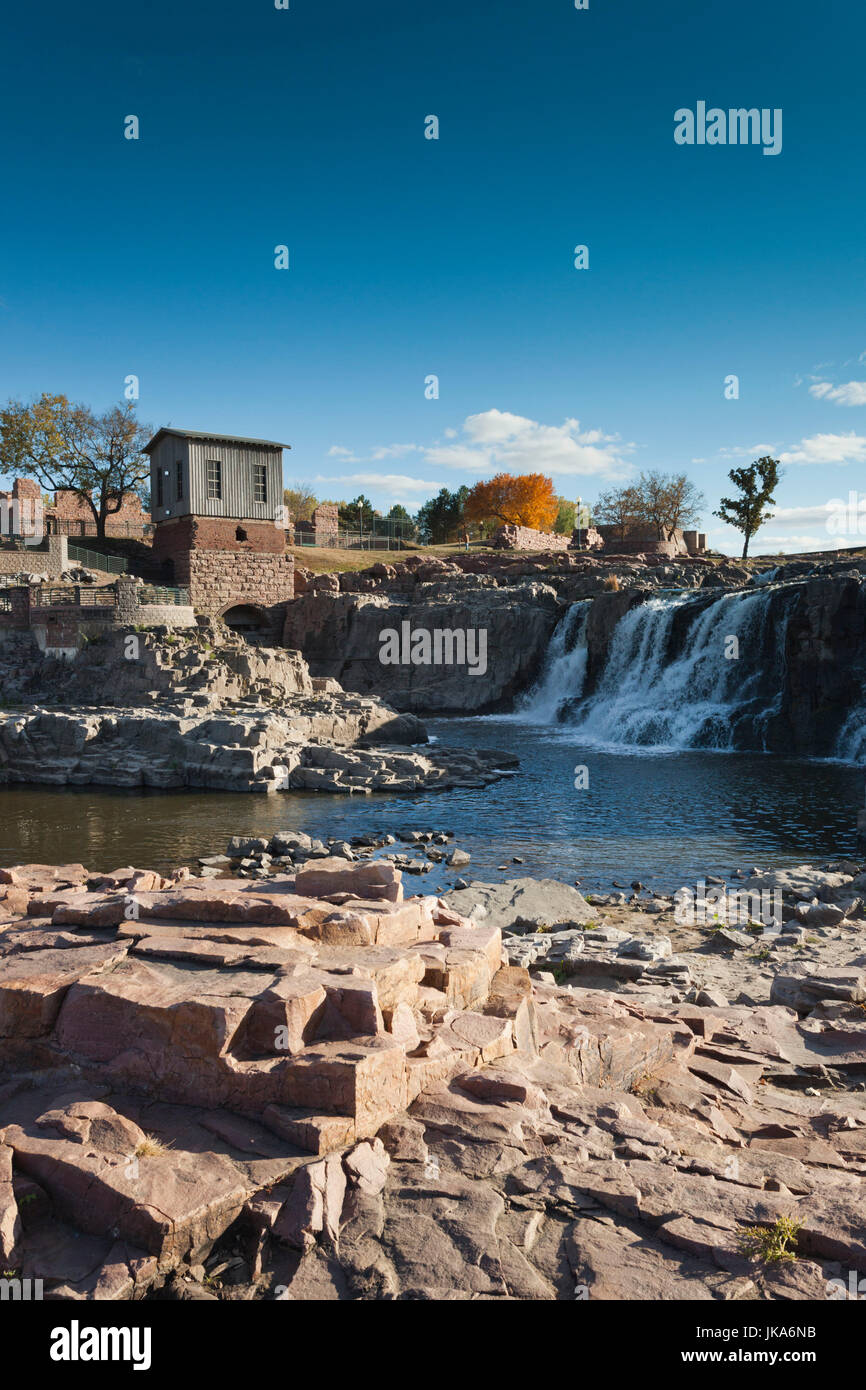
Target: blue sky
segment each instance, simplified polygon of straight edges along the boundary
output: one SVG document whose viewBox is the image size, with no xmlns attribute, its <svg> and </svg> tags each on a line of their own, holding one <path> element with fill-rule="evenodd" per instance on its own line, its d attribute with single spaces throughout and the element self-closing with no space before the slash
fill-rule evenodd
<svg viewBox="0 0 866 1390">
<path fill-rule="evenodd" d="M 826 504 L 861 487 L 866 461 L 866 348 L 862 74 L 866 13 L 848 0 L 730 0 L 724 7 L 688 0 L 593 0 L 579 12 L 571 0 L 364 0 L 291 0 L 287 11 L 266 0 L 71 6 L 51 0 L 8 19 L 0 65 L 4 206 L 0 227 L 0 397 L 58 391 L 102 409 L 120 397 L 128 374 L 140 378 L 139 412 L 144 421 L 288 440 L 286 479 L 310 482 L 321 496 L 350 497 L 363 490 L 383 509 L 398 500 L 414 510 L 432 492 L 505 470 L 550 472 L 560 493 L 586 499 L 643 468 L 686 469 L 707 494 L 706 528 L 721 549 L 738 550 L 737 537 L 712 518 L 730 467 L 772 451 L 786 464 L 777 517 L 752 548 L 793 551 L 861 540 L 827 535 Z M 673 113 L 697 106 L 782 109 L 782 152 L 768 157 L 758 145 L 676 145 Z M 140 139 L 124 139 L 124 117 L 138 115 Z M 275 246 L 289 246 L 290 269 L 274 268 Z M 589 247 L 589 269 L 574 269 L 575 245 Z M 439 117 L 439 140 L 424 139 L 426 116 Z M 739 399 L 724 398 L 726 376 L 739 377 Z M 427 376 L 438 376 L 439 399 L 425 398 Z"/>
</svg>

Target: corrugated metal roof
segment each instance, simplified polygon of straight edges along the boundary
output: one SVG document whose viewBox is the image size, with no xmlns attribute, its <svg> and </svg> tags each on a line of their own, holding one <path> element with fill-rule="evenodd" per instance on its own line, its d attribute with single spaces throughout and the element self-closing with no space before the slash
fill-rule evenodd
<svg viewBox="0 0 866 1390">
<path fill-rule="evenodd" d="M 275 441 L 255 438 L 235 436 L 209 431 L 188 430 L 172 427 L 161 427 L 145 447 L 144 451 L 149 453 L 164 436 L 174 435 L 185 438 L 244 445 L 252 445 L 283 449 L 291 449 L 290 445 Z"/>
</svg>

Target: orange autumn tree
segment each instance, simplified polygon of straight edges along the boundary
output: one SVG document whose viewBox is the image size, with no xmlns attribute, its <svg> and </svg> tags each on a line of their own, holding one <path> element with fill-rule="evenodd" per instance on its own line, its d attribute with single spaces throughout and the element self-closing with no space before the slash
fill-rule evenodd
<svg viewBox="0 0 866 1390">
<path fill-rule="evenodd" d="M 482 522 L 496 520 L 504 524 L 514 524 L 544 531 L 551 531 L 558 515 L 558 502 L 551 479 L 541 474 L 513 475 L 501 473 L 490 480 L 477 483 L 470 492 L 464 504 L 464 518 L 470 522 Z"/>
</svg>

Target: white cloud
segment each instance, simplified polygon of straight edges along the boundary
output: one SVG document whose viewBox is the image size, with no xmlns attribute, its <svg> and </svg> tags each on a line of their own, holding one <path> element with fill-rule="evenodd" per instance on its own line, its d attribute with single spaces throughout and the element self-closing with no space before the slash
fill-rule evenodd
<svg viewBox="0 0 866 1390">
<path fill-rule="evenodd" d="M 568 418 L 561 425 L 551 426 L 508 412 L 493 409 L 467 417 L 462 430 L 469 441 L 429 448 L 424 452 L 427 462 L 478 474 L 500 471 L 517 473 L 540 472 L 554 476 L 592 476 L 604 479 L 621 479 L 630 475 L 632 468 L 628 456 L 636 446 L 623 442 L 618 436 L 595 429 L 581 432 L 578 419 Z"/>
<path fill-rule="evenodd" d="M 463 424 L 464 431 L 475 443 L 492 443 L 503 442 L 532 423 L 525 418 L 508 412 L 502 412 L 497 409 L 492 409 L 484 412 L 468 416 Z"/>
<path fill-rule="evenodd" d="M 492 451 L 472 448 L 470 445 L 456 444 L 452 445 L 433 446 L 425 450 L 425 460 L 427 464 L 459 469 L 469 472 L 484 472 L 490 467 L 493 456 Z"/>
<path fill-rule="evenodd" d="M 812 506 L 781 508 L 774 508 L 772 522 L 791 522 L 806 525 L 812 523 L 825 525 L 833 504 L 829 501 L 826 503 Z"/>
<path fill-rule="evenodd" d="M 427 446 L 410 443 L 376 447 L 364 459 L 342 446 L 331 446 L 327 457 L 354 464 L 371 464 L 415 454 L 422 470 L 448 469 L 472 479 L 502 471 L 514 473 L 538 472 L 556 477 L 585 477 L 600 480 L 622 480 L 634 472 L 629 457 L 636 446 L 597 428 L 581 432 L 579 421 L 570 417 L 560 425 L 547 425 L 513 413 L 493 409 L 467 416 L 461 430 L 449 427 L 443 433 L 447 442 L 435 442 Z M 381 472 L 373 468 L 332 477 L 320 475 L 315 482 L 384 490 L 389 497 L 431 496 L 441 489 L 444 478 L 432 481 L 403 474 Z"/>
<path fill-rule="evenodd" d="M 843 465 L 866 462 L 866 437 L 858 435 L 852 431 L 846 434 L 819 434 L 803 439 L 794 448 L 779 455 L 781 464 L 826 464 Z"/>
<path fill-rule="evenodd" d="M 844 406 L 857 406 L 866 405 L 866 381 L 851 381 L 845 384 L 834 386 L 830 383 L 825 381 L 819 381 L 809 387 L 810 394 L 815 398 L 829 401 Z"/>
<path fill-rule="evenodd" d="M 390 446 L 385 446 L 377 448 L 371 455 L 371 459 L 376 461 L 385 459 L 391 457 L 402 457 L 411 452 L 418 451 L 420 446 L 413 443 L 406 444 L 397 444 Z"/>
<path fill-rule="evenodd" d="M 406 475 L 366 471 L 327 477 L 319 474 L 314 481 L 318 484 L 327 484 L 338 483 L 361 487 L 385 489 L 391 496 L 409 496 L 416 493 L 428 496 L 437 493 L 442 483 L 414 478 Z"/>
<path fill-rule="evenodd" d="M 778 442 L 775 443 L 760 443 L 749 446 L 734 446 L 721 448 L 718 452 L 719 456 L 725 458 L 734 458 L 747 457 L 755 459 L 769 455 L 773 457 L 780 446 Z"/>
</svg>

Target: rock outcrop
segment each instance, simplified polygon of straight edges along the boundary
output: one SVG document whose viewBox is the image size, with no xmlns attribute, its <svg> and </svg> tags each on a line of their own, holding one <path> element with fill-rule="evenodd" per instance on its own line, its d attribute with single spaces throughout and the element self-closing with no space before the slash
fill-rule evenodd
<svg viewBox="0 0 866 1390">
<path fill-rule="evenodd" d="M 334 677 L 348 690 L 378 693 L 396 709 L 461 714 L 474 713 L 509 706 L 514 695 L 529 683 L 540 666 L 559 613 L 556 593 L 550 586 L 530 581 L 502 589 L 473 576 L 419 584 L 411 598 L 376 594 L 314 593 L 295 600 L 287 610 L 284 641 L 301 647 L 312 671 L 319 675 Z M 390 665 L 383 661 L 384 634 L 392 632 L 401 637 L 406 624 L 407 647 L 413 632 L 446 633 L 451 655 L 451 634 L 483 633 L 484 660 L 473 667 L 468 660 L 423 661 L 415 665 L 409 658 Z"/>
<path fill-rule="evenodd" d="M 866 1187 L 866 1109 L 856 1079 L 864 1060 L 862 1014 L 856 996 L 729 1004 L 712 986 L 685 1001 L 625 979 L 597 988 L 561 987 L 548 975 L 504 963 L 498 926 L 466 918 L 438 898 L 404 898 L 400 873 L 387 863 L 321 859 L 266 883 L 156 875 L 131 869 L 96 876 L 79 865 L 4 869 L 0 889 L 0 1245 L 5 1269 L 45 1283 L 45 1297 L 70 1301 L 139 1298 L 417 1299 L 810 1300 L 844 1297 L 850 1272 L 866 1272 L 861 1210 Z M 584 924 L 588 950 L 613 960 L 616 937 L 651 942 L 653 924 L 639 903 L 612 911 L 631 914 L 631 933 L 602 920 Z M 794 1260 L 771 1263 L 756 1255 L 781 1221 L 792 1223 Z M 849 885 L 820 882 L 818 890 L 833 896 Z"/>
<path fill-rule="evenodd" d="M 0 782 L 166 788 L 193 787 L 232 791 L 289 791 L 297 789 L 355 793 L 486 785 L 518 765 L 510 754 L 428 746 L 423 724 L 411 713 L 398 713 L 375 697 L 343 692 L 336 681 L 313 677 L 298 651 L 252 646 L 209 623 L 191 634 L 119 631 L 87 646 L 74 661 L 46 660 L 30 642 L 13 646 L 15 657 L 5 665 L 0 692 L 31 705 L 25 712 L 0 710 Z M 55 698 L 43 708 L 34 700 L 51 692 Z"/>
<path fill-rule="evenodd" d="M 39 709 L 23 714 L 0 714 L 0 782 L 168 788 L 191 787 L 234 792 L 289 792 L 297 789 L 366 794 L 373 791 L 411 791 L 487 785 L 517 766 L 517 759 L 509 754 L 432 746 L 421 751 L 404 745 L 427 738 L 412 716 L 397 715 L 371 698 L 322 695 L 298 700 L 282 714 L 265 707 L 197 712 L 194 708 L 128 709 Z"/>
</svg>

